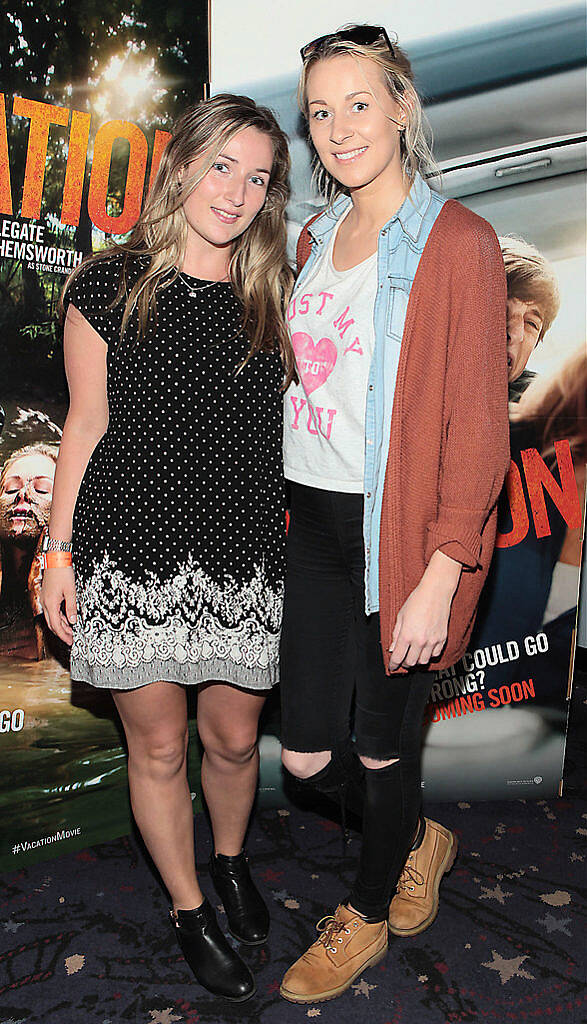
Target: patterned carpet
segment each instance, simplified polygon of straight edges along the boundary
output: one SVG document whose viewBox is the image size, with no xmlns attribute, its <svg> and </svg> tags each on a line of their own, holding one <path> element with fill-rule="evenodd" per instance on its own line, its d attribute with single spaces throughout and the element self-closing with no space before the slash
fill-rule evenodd
<svg viewBox="0 0 587 1024">
<path fill-rule="evenodd" d="M 266 946 L 243 952 L 259 983 L 255 998 L 242 1005 L 221 1003 L 191 981 L 166 919 L 166 901 L 134 839 L 125 839 L 22 870 L 4 878 L 0 1002 L 0 1024 L 231 1024 L 291 1024 L 313 1018 L 327 1024 L 408 1024 L 527 1021 L 539 1024 L 556 1018 L 565 1024 L 585 1021 L 581 924 L 584 913 L 584 838 L 587 833 L 587 804 L 578 800 L 438 805 L 427 812 L 458 832 L 461 853 L 450 876 L 443 881 L 440 917 L 428 931 L 412 939 L 392 938 L 386 961 L 370 970 L 337 1001 L 296 1007 L 278 997 L 279 980 L 290 963 L 312 939 L 314 923 L 346 892 L 359 844 L 354 837 L 338 877 L 342 848 L 340 830 L 334 823 L 297 809 L 267 810 L 256 814 L 248 845 L 255 873 L 272 906 L 272 931 Z M 209 832 L 203 815 L 197 815 L 198 860 L 205 865 L 210 851 Z M 203 888 L 214 896 L 207 871 L 202 870 Z"/>
<path fill-rule="evenodd" d="M 586 1024 L 584 939 L 587 803 L 584 799 L 584 738 L 587 721 L 587 656 L 583 650 L 574 688 L 565 771 L 565 800 L 446 804 L 427 807 L 427 814 L 457 831 L 460 851 L 454 870 L 443 880 L 439 918 L 427 931 L 412 939 L 391 938 L 388 956 L 335 1001 L 299 1007 L 281 1000 L 277 990 L 284 971 L 315 936 L 314 923 L 347 893 L 358 851 L 358 837 L 352 839 L 343 862 L 340 828 L 331 821 L 293 808 L 260 811 L 255 815 L 247 844 L 254 873 L 272 908 L 272 929 L 267 945 L 242 951 L 257 979 L 258 993 L 245 1004 L 221 1003 L 194 983 L 175 945 L 164 896 L 136 839 L 128 837 L 3 876 L 0 936 L 0 1024 L 300 1024 L 311 1019 L 326 1024 L 505 1024 L 509 1022 Z M 196 816 L 198 862 L 205 866 L 210 853 L 209 829 L 203 814 Z M 206 868 L 201 871 L 203 888 L 217 905 Z"/>
</svg>

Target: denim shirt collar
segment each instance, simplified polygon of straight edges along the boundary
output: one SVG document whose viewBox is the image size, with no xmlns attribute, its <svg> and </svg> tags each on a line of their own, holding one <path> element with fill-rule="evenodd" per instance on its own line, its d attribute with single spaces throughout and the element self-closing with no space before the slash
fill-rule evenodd
<svg viewBox="0 0 587 1024">
<path fill-rule="evenodd" d="M 417 243 L 424 217 L 428 209 L 431 199 L 431 189 L 418 172 L 408 194 L 400 207 L 389 221 L 381 228 L 385 232 L 395 221 L 399 222 L 402 230 L 413 242 Z M 331 207 L 327 208 L 308 229 L 310 234 L 316 241 L 321 242 L 330 235 L 342 213 L 350 206 L 351 200 L 349 196 L 341 195 L 334 202 Z"/>
</svg>

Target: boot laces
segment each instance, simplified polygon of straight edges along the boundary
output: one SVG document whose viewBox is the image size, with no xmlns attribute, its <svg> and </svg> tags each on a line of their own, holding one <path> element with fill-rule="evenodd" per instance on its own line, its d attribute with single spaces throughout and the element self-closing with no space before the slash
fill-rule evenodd
<svg viewBox="0 0 587 1024">
<path fill-rule="evenodd" d="M 415 891 L 415 886 L 419 886 L 423 885 L 425 880 L 423 874 L 416 869 L 408 860 L 399 878 L 397 886 L 397 892 L 401 890 L 411 892 Z"/>
<path fill-rule="evenodd" d="M 327 915 L 320 920 L 316 925 L 316 929 L 320 934 L 317 943 L 331 949 L 332 953 L 337 951 L 334 945 L 341 931 L 345 934 L 350 934 L 350 930 L 345 923 L 337 918 L 336 915 Z M 342 943 L 342 937 L 338 940 Z"/>
</svg>

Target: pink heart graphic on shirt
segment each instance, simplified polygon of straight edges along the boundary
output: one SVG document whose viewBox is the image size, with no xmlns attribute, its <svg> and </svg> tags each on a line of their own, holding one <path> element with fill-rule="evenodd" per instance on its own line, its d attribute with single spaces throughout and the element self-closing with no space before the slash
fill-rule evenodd
<svg viewBox="0 0 587 1024">
<path fill-rule="evenodd" d="M 335 366 L 338 353 L 335 345 L 329 338 L 321 338 L 316 344 L 310 335 L 304 332 L 297 332 L 292 335 L 292 342 L 298 368 L 305 391 L 308 395 L 317 389 L 327 380 Z"/>
</svg>

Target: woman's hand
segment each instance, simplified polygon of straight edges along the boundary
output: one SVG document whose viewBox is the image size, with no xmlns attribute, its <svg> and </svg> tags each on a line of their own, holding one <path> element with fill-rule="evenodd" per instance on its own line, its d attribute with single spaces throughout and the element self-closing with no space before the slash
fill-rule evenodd
<svg viewBox="0 0 587 1024">
<path fill-rule="evenodd" d="M 389 670 L 394 673 L 401 666 L 409 668 L 419 664 L 424 665 L 441 654 L 447 638 L 449 616 L 453 597 L 460 578 L 461 564 L 437 549 L 433 554 L 419 584 L 411 593 L 399 611 L 395 625 L 390 649 Z"/>
<path fill-rule="evenodd" d="M 72 625 L 76 622 L 76 593 L 73 568 L 69 566 L 44 569 L 41 591 L 41 602 L 46 621 L 51 630 L 61 639 L 71 647 L 73 639 Z M 65 612 L 62 608 L 63 603 L 65 607 Z"/>
</svg>

